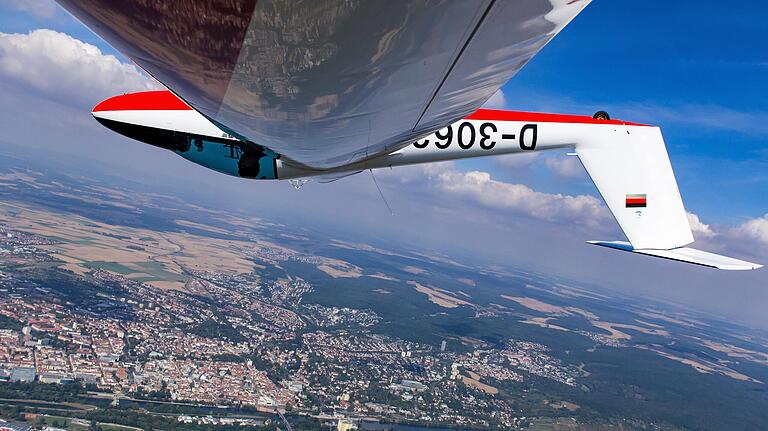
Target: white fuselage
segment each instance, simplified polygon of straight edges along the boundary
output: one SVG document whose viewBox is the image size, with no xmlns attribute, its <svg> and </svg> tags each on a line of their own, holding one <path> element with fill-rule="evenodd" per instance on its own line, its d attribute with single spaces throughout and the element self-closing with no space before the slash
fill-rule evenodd
<svg viewBox="0 0 768 431">
<path fill-rule="evenodd" d="M 614 133 L 618 130 L 638 126 L 633 124 L 616 122 L 576 122 L 572 116 L 531 114 L 529 119 L 524 118 L 523 112 L 511 119 L 491 119 L 492 115 L 481 119 L 463 119 L 394 152 L 336 168 L 324 170 L 315 170 L 297 166 L 278 160 L 278 178 L 289 179 L 425 163 L 489 156 L 538 151 L 542 150 L 573 147 L 586 136 L 592 136 L 596 133 Z M 591 117 L 577 117 L 586 121 Z"/>
</svg>

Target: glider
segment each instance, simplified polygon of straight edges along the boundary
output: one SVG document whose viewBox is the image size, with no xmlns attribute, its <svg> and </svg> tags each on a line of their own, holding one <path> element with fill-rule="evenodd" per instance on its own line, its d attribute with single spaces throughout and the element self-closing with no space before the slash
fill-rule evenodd
<svg viewBox="0 0 768 431">
<path fill-rule="evenodd" d="M 605 112 L 582 116 L 489 110 L 479 108 L 589 4 L 590 0 L 488 0 L 466 1 L 416 0 L 379 1 L 325 0 L 301 1 L 263 0 L 191 0 L 182 2 L 155 0 L 57 0 L 63 7 L 169 89 L 121 95 L 100 102 L 92 114 L 103 125 L 122 135 L 172 151 L 195 163 L 229 175 L 262 180 L 294 180 L 311 177 L 334 179 L 365 170 L 457 159 L 566 148 L 579 158 L 629 241 L 593 241 L 589 243 L 625 251 L 728 270 L 757 269 L 760 265 L 689 248 L 694 239 L 659 127 L 611 119 Z"/>
</svg>

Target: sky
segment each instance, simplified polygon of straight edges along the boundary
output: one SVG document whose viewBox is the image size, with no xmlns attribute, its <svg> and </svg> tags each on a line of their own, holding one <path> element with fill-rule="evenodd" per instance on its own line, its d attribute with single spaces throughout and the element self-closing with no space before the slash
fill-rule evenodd
<svg viewBox="0 0 768 431">
<path fill-rule="evenodd" d="M 670 300 L 758 327 L 768 328 L 768 271 L 721 272 L 587 246 L 584 240 L 624 238 L 577 160 L 560 153 L 506 156 L 378 171 L 376 177 L 395 214 L 388 212 L 368 172 L 330 184 L 308 183 L 298 192 L 285 182 L 256 182 L 223 176 L 192 164 L 169 152 L 130 141 L 99 126 L 90 116 L 91 107 L 114 94 L 157 88 L 157 84 L 140 73 L 131 63 L 49 0 L 0 0 L 0 144 L 30 158 L 39 153 L 60 160 L 72 174 L 101 170 L 220 208 L 277 218 L 286 225 L 311 225 L 367 240 L 435 250 L 469 262 L 502 264 L 556 274 L 659 300 Z M 616 118 L 661 126 L 696 238 L 696 248 L 768 264 L 768 104 L 767 93 L 768 50 L 764 20 L 768 5 L 762 2 L 596 0 L 487 103 L 494 108 L 590 115 L 604 109 Z"/>
</svg>

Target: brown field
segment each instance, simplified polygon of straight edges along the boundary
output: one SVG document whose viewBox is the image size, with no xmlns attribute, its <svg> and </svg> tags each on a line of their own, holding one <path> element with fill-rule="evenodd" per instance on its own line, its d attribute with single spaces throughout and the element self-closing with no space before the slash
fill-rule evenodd
<svg viewBox="0 0 768 431">
<path fill-rule="evenodd" d="M 768 365 L 768 353 L 751 350 L 742 348 L 728 344 L 724 344 L 709 340 L 701 340 L 699 339 L 702 345 L 712 350 L 724 353 L 730 357 L 743 359 L 763 365 Z"/>
<path fill-rule="evenodd" d="M 664 326 L 652 323 L 637 319 L 635 319 L 636 322 L 642 325 L 649 327 L 660 329 L 665 329 Z"/>
<path fill-rule="evenodd" d="M 557 284 L 554 288 L 560 295 L 571 297 L 585 298 L 599 300 L 605 300 L 610 298 L 608 296 L 596 293 L 583 289 L 565 285 L 561 284 Z"/>
<path fill-rule="evenodd" d="M 567 314 L 566 308 L 546 303 L 532 298 L 524 297 L 516 297 L 505 295 L 499 295 L 503 298 L 512 301 L 516 302 L 521 305 L 527 308 L 544 313 L 550 313 Z"/>
<path fill-rule="evenodd" d="M 361 268 L 347 262 L 334 259 L 326 259 L 324 263 L 316 267 L 333 278 L 358 278 L 364 276 Z"/>
<path fill-rule="evenodd" d="M 434 287 L 426 287 L 415 281 L 410 281 L 407 283 L 414 286 L 417 291 L 426 295 L 430 301 L 444 308 L 456 308 L 462 305 L 473 306 L 473 304 L 453 296 L 450 292 Z"/>
<path fill-rule="evenodd" d="M 216 271 L 232 273 L 245 273 L 253 271 L 254 264 L 242 256 L 251 248 L 251 243 L 247 241 L 225 240 L 178 233 L 163 234 L 164 238 L 176 246 L 178 250 L 174 255 L 169 255 L 170 260 L 181 267 L 206 271 Z"/>
<path fill-rule="evenodd" d="M 494 387 L 480 382 L 477 374 L 470 372 L 468 373 L 476 378 L 473 377 L 461 376 L 463 383 L 469 386 L 473 387 L 486 393 L 492 395 L 498 394 L 499 390 Z"/>
<path fill-rule="evenodd" d="M 709 326 L 706 323 L 690 318 L 683 316 L 667 316 L 669 315 L 653 312 L 641 312 L 640 315 L 649 318 L 664 321 L 670 323 L 678 324 L 686 327 Z"/>
<path fill-rule="evenodd" d="M 410 257 L 405 255 L 386 250 L 363 243 L 356 243 L 335 239 L 331 239 L 329 243 L 331 246 L 344 249 L 372 252 L 384 255 L 393 256 L 397 256 L 406 258 Z"/>
<path fill-rule="evenodd" d="M 246 228 L 256 228 L 260 227 L 264 224 L 258 219 L 251 219 L 247 220 L 243 219 L 230 215 L 224 215 L 223 221 L 230 225 L 234 226 L 238 226 Z"/>
<path fill-rule="evenodd" d="M 39 247 L 49 250 L 55 258 L 62 261 L 61 268 L 81 275 L 98 268 L 122 275 L 130 279 L 139 279 L 157 288 L 183 290 L 189 270 L 243 273 L 253 271 L 253 263 L 243 258 L 245 252 L 252 249 L 254 244 L 248 241 L 225 240 L 183 233 L 159 232 L 138 228 L 106 224 L 77 215 L 61 214 L 4 201 L 0 206 L 0 222 L 20 230 L 60 241 L 60 244 Z M 217 228 L 182 221 L 180 225 L 217 232 Z"/>
<path fill-rule="evenodd" d="M 554 318 L 533 317 L 533 318 L 521 321 L 521 323 L 534 325 L 539 326 L 546 329 L 551 329 L 569 332 L 570 330 L 564 327 L 547 323 Z"/>
<path fill-rule="evenodd" d="M 608 296 L 595 293 L 582 289 L 568 286 L 561 284 L 556 284 L 555 286 L 547 287 L 540 287 L 527 283 L 526 288 L 539 291 L 565 299 L 582 298 L 592 299 L 594 300 L 603 301 L 610 298 Z"/>
<path fill-rule="evenodd" d="M 598 320 L 599 317 L 588 311 L 575 307 L 563 307 L 547 303 L 533 298 L 525 297 L 516 297 L 504 295 L 501 295 L 502 298 L 515 302 L 527 308 L 544 313 L 559 315 L 572 315 L 576 314 L 592 320 Z"/>
<path fill-rule="evenodd" d="M 621 331 L 618 329 L 623 329 L 632 330 L 646 334 L 667 337 L 671 335 L 665 330 L 651 328 L 647 328 L 635 325 L 599 321 L 594 320 L 590 322 L 594 326 L 609 332 L 612 339 L 623 339 L 628 340 L 632 338 L 631 335 Z"/>
<path fill-rule="evenodd" d="M 60 266 L 60 268 L 64 270 L 70 271 L 78 275 L 86 275 L 89 270 L 89 269 L 85 267 L 78 264 L 71 263 L 67 263 Z"/>
<path fill-rule="evenodd" d="M 366 276 L 373 278 L 391 281 L 399 281 L 398 279 L 387 275 L 382 273 L 375 273 L 377 274 L 368 275 Z"/>
<path fill-rule="evenodd" d="M 747 381 L 755 383 L 764 383 L 760 381 L 722 365 L 689 358 L 684 358 L 658 349 L 650 346 L 648 349 L 661 356 L 690 366 L 700 373 L 707 374 L 719 374 L 741 381 Z M 638 347 L 642 349 L 647 347 Z"/>
<path fill-rule="evenodd" d="M 402 269 L 406 272 L 416 275 L 422 275 L 427 273 L 427 271 L 421 268 L 420 268 L 413 266 L 406 266 Z"/>
<path fill-rule="evenodd" d="M 447 264 L 461 268 L 467 269 L 471 269 L 471 267 L 450 258 L 444 255 L 440 255 L 428 254 L 416 252 L 412 252 L 413 255 L 422 257 L 435 262 Z"/>
</svg>

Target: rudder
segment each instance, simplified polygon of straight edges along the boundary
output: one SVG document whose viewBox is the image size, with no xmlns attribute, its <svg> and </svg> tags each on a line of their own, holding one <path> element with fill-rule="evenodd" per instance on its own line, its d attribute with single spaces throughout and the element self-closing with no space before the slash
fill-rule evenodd
<svg viewBox="0 0 768 431">
<path fill-rule="evenodd" d="M 694 241 L 686 213 L 659 127 L 622 125 L 613 127 L 605 126 L 593 131 L 574 147 L 577 155 L 634 249 L 670 249 L 684 246 Z"/>
</svg>

